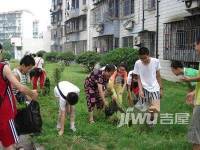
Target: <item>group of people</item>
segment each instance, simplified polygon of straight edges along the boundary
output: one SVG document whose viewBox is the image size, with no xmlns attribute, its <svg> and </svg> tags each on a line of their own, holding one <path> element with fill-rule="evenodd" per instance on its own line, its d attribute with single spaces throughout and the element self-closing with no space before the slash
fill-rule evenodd
<svg viewBox="0 0 200 150">
<path fill-rule="evenodd" d="M 123 94 L 127 86 L 128 96 L 128 100 L 129 106 L 137 105 L 138 103 L 146 106 L 146 109 L 142 111 L 148 111 L 151 115 L 150 119 L 153 124 L 154 118 L 154 114 L 160 112 L 160 100 L 163 95 L 163 87 L 161 79 L 160 71 L 161 67 L 158 59 L 150 57 L 148 48 L 142 47 L 138 50 L 139 58 L 134 65 L 134 69 L 127 74 L 126 66 L 122 63 L 117 67 L 113 65 L 109 64 L 104 67 L 100 68 L 96 68 L 86 77 L 84 86 L 87 104 L 88 112 L 88 120 L 91 124 L 95 123 L 94 116 L 94 109 L 102 109 L 109 106 L 109 102 L 106 97 L 108 91 L 112 92 L 111 96 L 112 102 L 115 102 L 118 107 L 123 108 Z M 171 66 L 172 68 L 172 72 L 176 75 L 183 75 L 181 81 L 190 82 L 191 87 L 187 96 L 187 103 L 193 105 L 193 115 L 190 128 L 189 127 L 188 138 L 189 142 L 193 144 L 193 150 L 200 150 L 200 84 L 200 76 L 199 71 L 191 68 L 185 68 L 178 62 L 173 62 Z M 63 90 L 66 93 L 65 98 L 70 93 L 75 93 L 76 97 L 70 100 L 75 101 L 73 105 L 77 103 L 80 90 L 78 87 L 66 81 L 63 81 Z M 64 121 L 59 121 L 57 127 L 60 127 L 61 122 L 61 127 L 59 131 L 59 135 L 62 135 L 64 132 Z M 71 129 L 73 129 L 74 125 L 74 111 L 70 111 Z M 200 56 L 200 36 L 197 39 L 195 48 Z M 66 110 L 62 109 L 63 105 L 60 94 L 57 89 L 54 96 L 60 97 L 60 110 Z M 64 104 L 67 106 L 70 105 L 69 101 L 70 97 Z M 70 90 L 66 90 L 67 85 Z M 155 125 L 151 124 L 150 123 L 150 127 Z"/>
<path fill-rule="evenodd" d="M 45 72 L 43 68 L 44 61 L 41 56 L 38 56 L 34 58 L 32 55 L 25 55 L 20 61 L 19 65 L 15 68 L 11 70 L 8 63 L 4 60 L 2 56 L 3 48 L 1 44 L 0 45 L 0 86 L 0 140 L 0 148 L 2 144 L 5 150 L 6 149 L 10 150 L 11 149 L 15 149 L 15 148 L 14 144 L 18 142 L 19 138 L 15 127 L 15 117 L 17 113 L 17 107 L 16 107 L 19 101 L 18 100 L 20 99 L 20 95 L 24 95 L 26 99 L 26 101 L 33 101 L 37 100 L 38 94 L 37 89 L 38 79 L 40 79 L 40 88 L 42 89 L 44 88 Z M 39 68 L 42 70 L 40 74 L 36 75 L 35 74 L 30 78 L 28 74 L 32 71 L 37 69 Z M 26 85 L 28 82 L 32 82 L 33 90 L 29 89 Z"/>
<path fill-rule="evenodd" d="M 152 123 L 154 119 L 154 114 L 160 112 L 160 100 L 163 94 L 163 86 L 161 81 L 160 70 L 161 69 L 159 59 L 150 57 L 148 48 L 142 47 L 138 50 L 139 60 L 136 61 L 134 65 L 134 69 L 128 73 L 125 64 L 123 63 L 116 67 L 115 65 L 109 64 L 101 68 L 96 68 L 86 77 L 84 85 L 86 100 L 88 111 L 88 122 L 91 124 L 95 123 L 94 114 L 95 109 L 102 109 L 108 107 L 110 103 L 114 103 L 120 110 L 124 109 L 123 105 L 124 101 L 123 94 L 127 89 L 128 95 L 128 103 L 130 107 L 140 104 L 145 104 L 147 110 L 151 115 L 151 119 Z M 21 92 L 26 95 L 28 100 L 37 100 L 38 95 L 37 88 L 37 81 L 40 77 L 40 87 L 43 89 L 46 73 L 43 68 L 44 61 L 41 56 L 34 59 L 31 55 L 26 55 L 21 60 L 19 66 L 12 71 L 0 56 L 1 63 L 0 61 L 0 85 L 1 83 L 0 92 L 0 141 L 4 148 L 9 150 L 14 148 L 14 144 L 17 142 L 18 138 L 13 121 L 17 112 L 16 107 L 16 101 L 17 93 Z M 182 64 L 178 62 L 173 62 L 171 66 L 172 68 L 172 72 L 176 75 L 184 75 L 181 80 L 187 82 L 191 82 L 192 87 L 187 96 L 187 103 L 192 104 L 194 108 L 192 121 L 188 136 L 190 142 L 193 143 L 193 150 L 200 150 L 200 76 L 199 71 L 191 68 L 183 68 Z M 75 122 L 75 105 L 78 101 L 80 91 L 79 87 L 67 81 L 61 81 L 54 87 L 54 94 L 58 102 L 59 111 L 57 125 L 58 133 L 60 136 L 64 134 L 64 130 L 66 114 L 70 112 L 70 129 L 74 132 L 76 131 Z M 33 84 L 33 90 L 31 90 L 25 86 L 26 80 L 26 74 L 30 72 L 33 68 L 36 74 L 31 80 Z M 196 43 L 196 50 L 200 55 L 200 37 L 198 37 Z M 0 54 L 4 50 L 0 44 Z M 111 101 L 107 100 L 109 94 Z"/>
</svg>

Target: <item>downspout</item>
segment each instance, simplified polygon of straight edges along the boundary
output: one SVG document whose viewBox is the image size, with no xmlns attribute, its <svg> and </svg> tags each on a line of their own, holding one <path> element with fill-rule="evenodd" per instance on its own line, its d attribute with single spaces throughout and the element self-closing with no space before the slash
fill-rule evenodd
<svg viewBox="0 0 200 150">
<path fill-rule="evenodd" d="M 159 11 L 159 6 L 160 0 L 157 0 L 157 8 L 156 6 L 157 10 L 157 12 L 156 19 L 157 17 L 156 26 L 156 58 L 160 57 L 159 56 L 158 51 L 158 45 L 159 31 L 159 16 L 160 18 Z"/>
<path fill-rule="evenodd" d="M 142 5 L 143 14 L 142 23 L 142 31 L 144 31 L 144 24 L 145 19 L 144 16 L 145 18 L 144 14 L 145 16 L 145 12 L 144 8 L 145 10 L 144 6 L 145 8 L 144 4 L 144 0 L 143 0 Z"/>
</svg>

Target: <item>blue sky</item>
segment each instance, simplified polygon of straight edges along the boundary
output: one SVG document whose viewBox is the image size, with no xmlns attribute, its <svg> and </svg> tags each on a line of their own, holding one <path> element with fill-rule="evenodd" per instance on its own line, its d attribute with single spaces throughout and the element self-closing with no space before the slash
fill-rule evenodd
<svg viewBox="0 0 200 150">
<path fill-rule="evenodd" d="M 46 30 L 47 25 L 51 24 L 50 23 L 50 14 L 49 10 L 51 5 L 51 0 L 0 0 L 0 12 L 8 11 L 13 10 L 26 9 L 32 11 L 36 18 L 40 20 L 40 31 L 42 31 Z"/>
</svg>

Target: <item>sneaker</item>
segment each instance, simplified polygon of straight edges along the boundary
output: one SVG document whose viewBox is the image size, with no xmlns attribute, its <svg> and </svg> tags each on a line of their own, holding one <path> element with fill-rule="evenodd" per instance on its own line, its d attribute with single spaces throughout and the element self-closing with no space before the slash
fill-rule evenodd
<svg viewBox="0 0 200 150">
<path fill-rule="evenodd" d="M 70 131 L 71 130 L 74 132 L 76 132 L 76 128 L 74 127 L 70 127 Z"/>
</svg>

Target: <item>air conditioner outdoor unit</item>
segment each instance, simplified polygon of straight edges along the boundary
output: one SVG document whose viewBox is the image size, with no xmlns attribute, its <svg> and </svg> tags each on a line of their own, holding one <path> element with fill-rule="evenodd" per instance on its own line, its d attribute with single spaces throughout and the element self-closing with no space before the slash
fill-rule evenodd
<svg viewBox="0 0 200 150">
<path fill-rule="evenodd" d="M 185 2 L 186 9 L 191 9 L 200 8 L 200 0 L 187 0 L 183 1 Z"/>
</svg>

